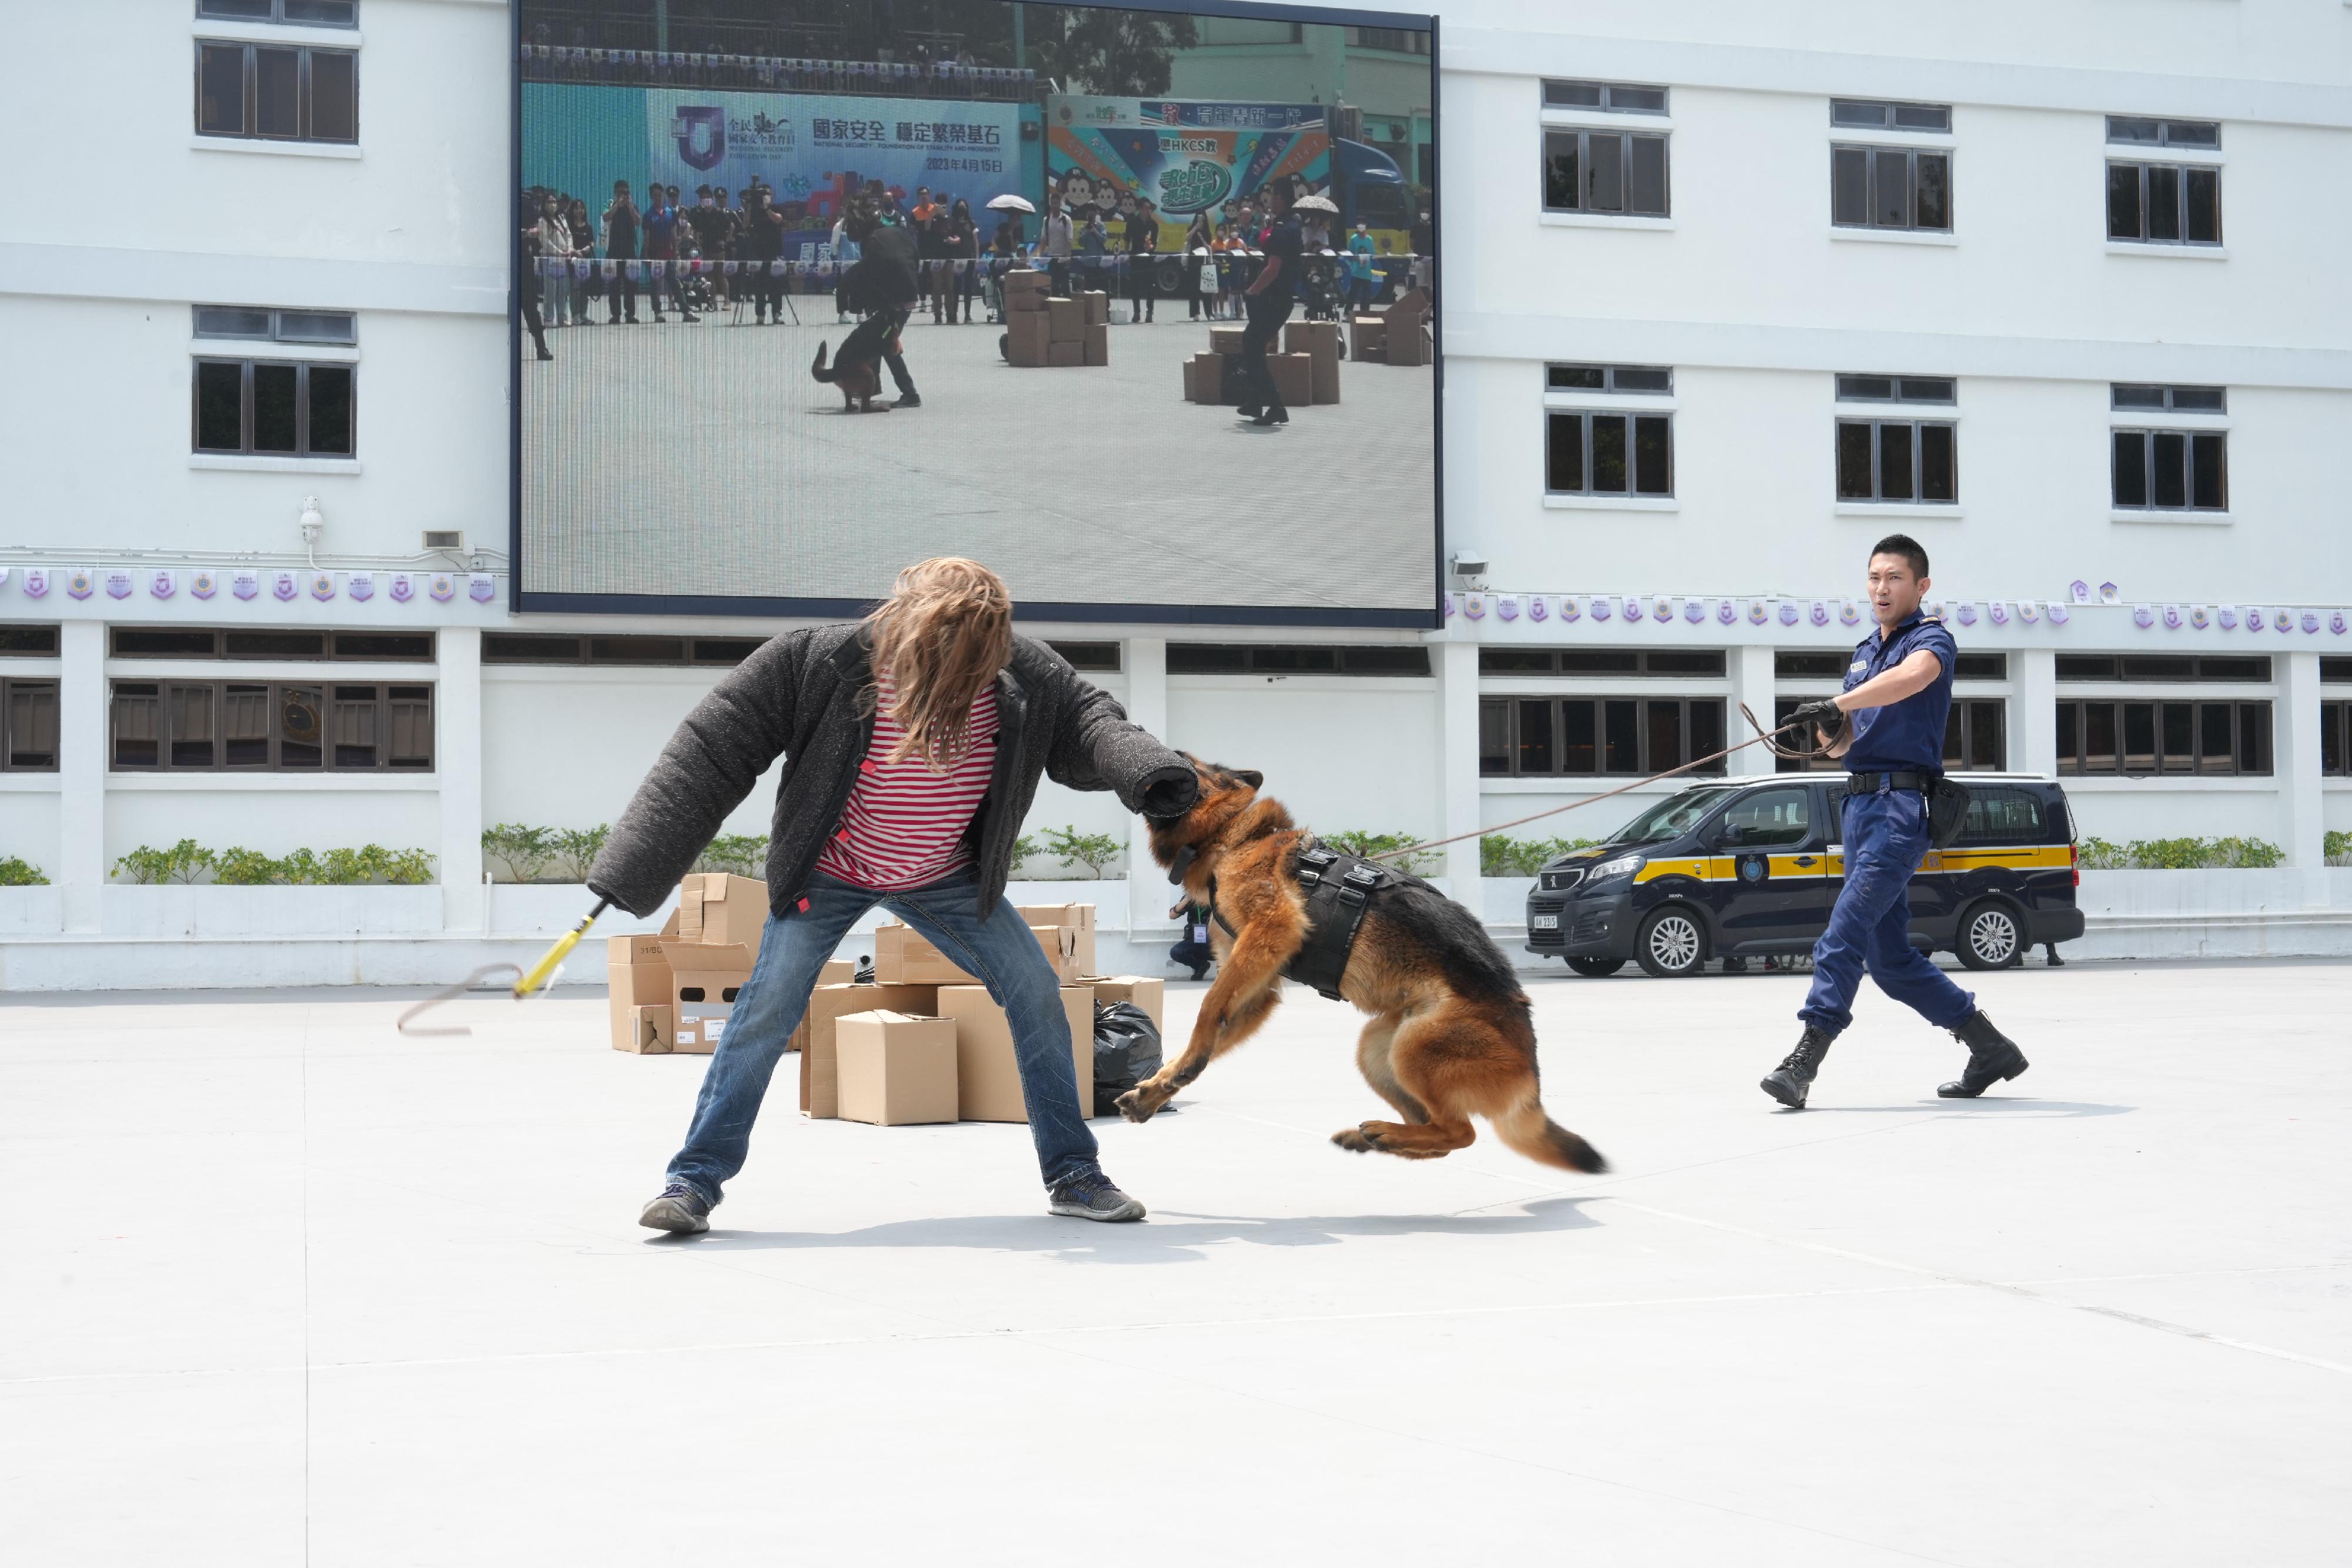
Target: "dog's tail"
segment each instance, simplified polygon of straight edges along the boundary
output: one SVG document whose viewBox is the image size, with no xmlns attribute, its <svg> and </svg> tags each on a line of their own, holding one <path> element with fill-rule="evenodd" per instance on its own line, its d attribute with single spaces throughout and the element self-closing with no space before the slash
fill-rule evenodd
<svg viewBox="0 0 2352 1568">
<path fill-rule="evenodd" d="M 1609 1170 L 1607 1160 L 1583 1138 L 1551 1121 L 1536 1094 L 1530 1092 L 1526 1099 L 1493 1120 L 1496 1133 L 1508 1146 L 1539 1163 L 1586 1174 L 1601 1174 Z"/>
<path fill-rule="evenodd" d="M 822 340 L 812 367 L 812 375 L 817 382 L 830 383 L 836 380 L 835 371 L 828 368 L 827 360 L 828 344 Z"/>
</svg>

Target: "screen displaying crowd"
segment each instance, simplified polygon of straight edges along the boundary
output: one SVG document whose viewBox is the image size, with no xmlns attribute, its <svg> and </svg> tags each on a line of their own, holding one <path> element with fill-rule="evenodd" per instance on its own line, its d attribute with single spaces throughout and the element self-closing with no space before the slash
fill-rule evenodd
<svg viewBox="0 0 2352 1568">
<path fill-rule="evenodd" d="M 519 18 L 520 583 L 525 602 L 637 606 L 670 598 L 751 612 L 830 607 L 878 596 L 907 560 L 953 553 L 990 561 L 1025 604 L 1116 611 L 1300 612 L 1339 622 L 1428 624 L 1437 600 L 1433 58 L 1425 17 L 1381 27 L 975 0 L 879 6 L 845 0 L 720 0 L 671 5 L 666 26 L 632 5 L 524 4 Z"/>
</svg>

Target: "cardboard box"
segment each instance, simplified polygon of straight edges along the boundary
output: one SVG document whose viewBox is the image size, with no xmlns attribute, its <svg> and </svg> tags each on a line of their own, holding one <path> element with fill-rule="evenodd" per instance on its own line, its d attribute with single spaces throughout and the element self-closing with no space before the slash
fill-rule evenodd
<svg viewBox="0 0 2352 1568">
<path fill-rule="evenodd" d="M 674 1052 L 690 1054 L 710 1054 L 719 1044 L 740 988 L 749 979 L 752 965 L 752 949 L 741 944 L 719 945 L 663 939 L 660 947 L 671 973 L 671 1003 L 675 1014 Z"/>
<path fill-rule="evenodd" d="M 1310 402 L 1318 405 L 1336 404 L 1339 402 L 1339 360 L 1335 356 L 1309 354 Z"/>
<path fill-rule="evenodd" d="M 1066 943 L 1060 945 L 1074 951 L 1078 967 L 1064 974 L 1065 983 L 1075 983 L 1076 976 L 1093 973 L 1096 960 L 1097 907 L 1091 904 L 1074 903 L 1047 906 L 1016 906 L 1016 912 L 1034 933 L 1042 928 L 1065 928 L 1076 934 L 1075 945 Z M 1050 959 L 1055 956 L 1056 945 L 1039 938 Z"/>
<path fill-rule="evenodd" d="M 1382 313 L 1385 321 L 1384 339 L 1388 362 L 1392 365 L 1428 365 L 1432 359 L 1430 340 L 1423 325 L 1429 315 L 1428 296 L 1417 288 L 1408 290 Z"/>
<path fill-rule="evenodd" d="M 1050 273 L 1024 267 L 1010 269 L 1002 277 L 1002 287 L 1007 299 L 1032 295 L 1044 296 L 1049 291 Z"/>
<path fill-rule="evenodd" d="M 853 983 L 856 965 L 850 959 L 832 959 L 824 962 L 821 968 L 817 983 L 821 985 L 845 984 Z"/>
<path fill-rule="evenodd" d="M 1339 328 L 1338 322 L 1319 321 L 1292 321 L 1286 326 L 1283 347 L 1286 351 L 1312 353 L 1327 352 L 1336 356 L 1339 350 Z"/>
<path fill-rule="evenodd" d="M 1377 316 L 1360 316 L 1353 318 L 1351 325 L 1351 359 L 1360 361 L 1376 361 L 1385 358 L 1385 319 Z"/>
<path fill-rule="evenodd" d="M 1426 328 L 1413 327 L 1400 330 L 1392 327 L 1387 336 L 1387 362 L 1393 366 L 1425 367 L 1432 363 L 1433 356 L 1431 337 Z"/>
<path fill-rule="evenodd" d="M 879 927 L 875 935 L 877 980 L 883 984 L 971 984 L 976 980 L 913 928 L 896 923 Z M 1091 905 L 1072 905 L 1087 911 L 1086 925 L 1051 921 L 1031 924 L 1030 929 L 1060 981 L 1071 983 L 1093 967 L 1094 939 Z"/>
<path fill-rule="evenodd" d="M 1083 303 L 1077 298 L 1055 296 L 1046 298 L 1046 310 L 1050 325 L 1050 340 L 1055 343 L 1076 344 L 1082 342 L 1085 321 Z"/>
<path fill-rule="evenodd" d="M 1210 352 L 1222 355 L 1237 355 L 1243 351 L 1243 339 L 1245 329 L 1238 326 L 1213 326 L 1210 331 Z"/>
<path fill-rule="evenodd" d="M 1165 981 L 1159 977 L 1127 976 L 1123 977 L 1087 977 L 1080 982 L 1090 987 L 1098 1003 L 1130 1002 L 1145 1012 L 1156 1027 L 1165 1032 Z"/>
<path fill-rule="evenodd" d="M 839 1119 L 885 1125 L 943 1123 L 959 1120 L 957 1026 L 953 1019 L 911 1016 L 888 1009 L 849 1014 L 836 1022 Z"/>
<path fill-rule="evenodd" d="M 673 999 L 672 974 L 658 935 L 647 934 L 607 938 L 608 1008 L 612 1047 L 621 1051 L 636 1051 L 639 1037 L 635 1010 L 646 1006 L 670 1007 Z"/>
<path fill-rule="evenodd" d="M 1312 390 L 1310 357 L 1305 353 L 1267 355 L 1267 364 L 1284 405 L 1293 408 L 1310 404 Z"/>
<path fill-rule="evenodd" d="M 1223 402 L 1223 392 L 1225 355 L 1203 352 L 1196 354 L 1184 363 L 1187 401 L 1213 405 Z"/>
<path fill-rule="evenodd" d="M 1048 346 L 1047 364 L 1052 367 L 1067 368 L 1082 367 L 1085 361 L 1085 351 L 1083 341 L 1055 341 Z"/>
<path fill-rule="evenodd" d="M 1008 361 L 1016 367 L 1034 368 L 1045 366 L 1050 344 L 1050 319 L 1042 309 L 1032 313 L 1009 315 L 1006 324 L 1007 341 L 1006 353 Z"/>
<path fill-rule="evenodd" d="M 1015 293 L 1008 293 L 1005 297 L 1007 319 L 1016 319 L 1024 315 L 1045 316 L 1047 308 L 1047 297 L 1042 289 Z"/>
<path fill-rule="evenodd" d="M 632 1007 L 628 1012 L 628 1026 L 625 1035 L 616 1031 L 613 1049 L 640 1054 L 668 1054 L 674 1051 L 674 1014 L 671 1006 L 665 1004 Z"/>
<path fill-rule="evenodd" d="M 1083 319 L 1087 325 L 1107 325 L 1109 319 L 1108 310 L 1110 297 L 1106 290 L 1083 291 L 1079 296 L 1084 310 Z"/>
<path fill-rule="evenodd" d="M 681 880 L 677 936 L 687 942 L 715 946 L 743 945 L 756 956 L 770 909 L 767 885 L 760 880 L 722 873 L 690 873 Z"/>
<path fill-rule="evenodd" d="M 1027 1123 L 1010 1021 L 980 985 L 940 987 L 938 993 L 937 1016 L 955 1020 L 960 1114 L 962 1120 Z M 1059 992 L 1070 1030 L 1080 1114 L 1093 1116 L 1093 988 L 1083 985 L 1064 987 Z"/>
<path fill-rule="evenodd" d="M 1108 344 L 1108 325 L 1101 323 L 1090 323 L 1086 327 L 1083 342 L 1082 364 L 1091 367 L 1107 367 Z"/>
<path fill-rule="evenodd" d="M 928 985 L 824 985 L 814 989 L 796 1036 L 801 1051 L 800 1110 L 813 1119 L 832 1119 L 837 1115 L 838 1073 L 836 1026 L 840 1019 L 850 1014 L 886 1009 L 919 1016 L 938 1016 L 938 987 Z"/>
</svg>

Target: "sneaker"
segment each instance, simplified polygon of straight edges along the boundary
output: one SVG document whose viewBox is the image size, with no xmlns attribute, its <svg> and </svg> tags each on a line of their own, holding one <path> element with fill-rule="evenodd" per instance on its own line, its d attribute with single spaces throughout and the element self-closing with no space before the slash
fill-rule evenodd
<svg viewBox="0 0 2352 1568">
<path fill-rule="evenodd" d="M 685 1184 L 673 1181 L 642 1210 L 639 1224 L 644 1227 L 680 1234 L 696 1234 L 707 1231 L 709 1205 L 697 1193 Z"/>
<path fill-rule="evenodd" d="M 900 395 L 893 406 L 898 409 L 909 409 L 922 407 L 922 401 L 917 392 L 910 391 Z"/>
<path fill-rule="evenodd" d="M 1143 1219 L 1147 1211 L 1142 1204 L 1124 1193 L 1097 1171 L 1068 1176 L 1050 1189 L 1049 1213 L 1058 1216 L 1080 1218 L 1105 1222 L 1125 1222 Z"/>
</svg>

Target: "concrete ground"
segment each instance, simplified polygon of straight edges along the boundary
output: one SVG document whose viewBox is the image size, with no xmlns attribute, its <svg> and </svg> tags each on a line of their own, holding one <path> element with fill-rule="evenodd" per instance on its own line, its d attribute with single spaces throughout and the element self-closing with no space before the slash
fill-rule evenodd
<svg viewBox="0 0 2352 1568">
<path fill-rule="evenodd" d="M 1803 1114 L 1777 1113 L 1751 1085 L 1792 1041 L 1801 977 L 1533 981 L 1550 1106 L 1616 1161 L 1610 1176 L 1570 1179 L 1482 1142 L 1431 1165 L 1339 1154 L 1325 1137 L 1380 1109 L 1351 1067 L 1352 1015 L 1295 988 L 1267 1030 L 1151 1125 L 1098 1123 L 1110 1171 L 1154 1208 L 1149 1223 L 1118 1228 L 1045 1218 L 1021 1127 L 879 1128 L 798 1118 L 788 1057 L 747 1167 L 708 1238 L 654 1239 L 633 1224 L 688 1114 L 702 1061 L 611 1052 L 600 996 L 461 1003 L 471 1039 L 401 1038 L 386 992 L 0 998 L 0 1150 L 12 1197 L 0 1290 L 0 1542 L 23 1564 L 1034 1563 L 1616 1563 L 2342 1564 L 2352 1547 L 2352 1248 L 2345 1220 L 2352 970 L 2337 963 L 2029 968 L 1971 980 L 2036 1066 L 1996 1098 L 1937 1102 L 1956 1047 L 1872 994 Z"/>
<path fill-rule="evenodd" d="M 524 583 L 535 591 L 869 598 L 910 559 L 957 553 L 988 561 L 1024 601 L 1428 610 L 1435 601 L 1433 381 L 1431 369 L 1343 363 L 1340 403 L 1296 408 L 1286 427 L 1255 429 L 1225 408 L 1183 402 L 1181 363 L 1209 347 L 1210 323 L 1188 319 L 1185 301 L 1161 301 L 1151 324 L 1128 326 L 1126 301 L 1114 304 L 1107 368 L 1013 369 L 1001 358 L 999 327 L 915 321 L 904 334 L 908 364 L 923 399 L 920 409 L 856 416 L 808 371 L 821 340 L 837 350 L 847 334 L 825 298 L 794 295 L 802 326 L 731 325 L 725 312 L 695 324 L 641 325 L 567 329 L 548 334 L 554 361 L 522 361 Z"/>
</svg>

